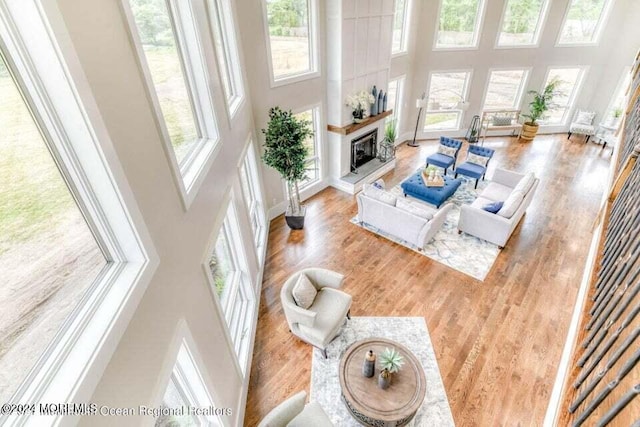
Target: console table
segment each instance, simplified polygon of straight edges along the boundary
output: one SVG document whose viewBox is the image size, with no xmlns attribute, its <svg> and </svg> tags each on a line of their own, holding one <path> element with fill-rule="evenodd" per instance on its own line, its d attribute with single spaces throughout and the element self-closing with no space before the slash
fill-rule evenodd
<svg viewBox="0 0 640 427">
<path fill-rule="evenodd" d="M 347 349 L 340 362 L 339 375 L 342 399 L 351 415 L 360 423 L 366 426 L 385 427 L 398 427 L 406 425 L 411 421 L 422 404 L 426 393 L 426 381 L 423 367 L 414 355 L 404 346 L 394 341 L 380 338 L 372 338 L 356 342 Z M 404 358 L 404 364 L 399 372 L 393 374 L 391 384 L 385 391 L 378 386 L 379 361 L 376 360 L 376 374 L 371 378 L 363 377 L 362 368 L 365 355 L 368 350 L 372 350 L 379 356 L 387 348 L 396 348 Z"/>
</svg>

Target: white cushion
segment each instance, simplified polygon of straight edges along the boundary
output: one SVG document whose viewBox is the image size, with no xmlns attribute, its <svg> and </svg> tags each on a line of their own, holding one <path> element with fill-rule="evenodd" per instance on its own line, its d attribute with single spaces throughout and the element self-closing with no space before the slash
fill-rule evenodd
<svg viewBox="0 0 640 427">
<path fill-rule="evenodd" d="M 418 205 L 418 204 L 402 198 L 398 198 L 396 202 L 396 207 L 419 217 L 429 220 L 433 219 L 433 213 L 428 210 L 428 208 L 424 208 Z"/>
<path fill-rule="evenodd" d="M 591 125 L 595 117 L 595 113 L 591 112 L 580 111 L 577 116 L 575 123 L 587 125 Z"/>
<path fill-rule="evenodd" d="M 489 161 L 489 157 L 480 156 L 472 153 L 469 153 L 467 157 L 466 161 L 471 163 L 485 167 Z"/>
<path fill-rule="evenodd" d="M 522 190 L 514 190 L 505 201 L 503 207 L 496 213 L 499 215 L 506 218 L 511 218 L 515 213 L 521 204 L 524 198 L 525 194 Z"/>
<path fill-rule="evenodd" d="M 494 182 L 490 182 L 486 188 L 482 191 L 481 196 L 486 199 L 493 201 L 505 201 L 509 196 L 513 190 L 513 188 Z"/>
<path fill-rule="evenodd" d="M 301 412 L 287 424 L 287 427 L 328 427 L 333 426 L 332 422 L 323 409 L 317 402 L 312 401 L 307 404 L 302 412 Z"/>
<path fill-rule="evenodd" d="M 363 193 L 367 196 L 386 204 L 393 206 L 395 206 L 396 202 L 396 197 L 389 193 L 374 186 L 366 183 L 363 187 Z"/>
<path fill-rule="evenodd" d="M 440 153 L 451 157 L 455 157 L 456 151 L 457 149 L 453 147 L 449 147 L 442 144 L 440 144 L 438 148 L 438 153 Z"/>
<path fill-rule="evenodd" d="M 315 299 L 317 294 L 317 290 L 306 275 L 301 273 L 296 284 L 292 290 L 292 295 L 295 303 L 300 307 L 307 309 L 312 305 Z"/>
<path fill-rule="evenodd" d="M 534 174 L 531 172 L 529 172 L 522 178 L 514 188 L 514 191 L 519 190 L 526 194 L 530 189 L 533 185 L 535 178 Z"/>
</svg>

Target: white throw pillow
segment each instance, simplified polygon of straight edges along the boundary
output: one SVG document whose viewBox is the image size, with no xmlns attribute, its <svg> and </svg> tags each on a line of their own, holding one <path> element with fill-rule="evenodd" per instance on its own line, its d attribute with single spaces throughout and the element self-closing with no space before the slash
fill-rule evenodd
<svg viewBox="0 0 640 427">
<path fill-rule="evenodd" d="M 312 305 L 318 292 L 314 286 L 306 275 L 301 273 L 295 285 L 292 290 L 292 294 L 294 301 L 298 306 L 302 308 L 307 309 Z"/>
<path fill-rule="evenodd" d="M 396 207 L 412 214 L 418 216 L 427 220 L 431 220 L 433 218 L 433 214 L 429 211 L 427 209 L 423 208 L 417 204 L 410 201 L 402 198 L 398 198 L 396 203 Z"/>
<path fill-rule="evenodd" d="M 595 113 L 591 112 L 588 112 L 580 111 L 575 122 L 580 124 L 591 125 L 595 117 Z"/>
<path fill-rule="evenodd" d="M 531 172 L 529 172 L 522 178 L 514 188 L 514 191 L 520 190 L 521 191 L 525 194 L 530 190 L 533 185 L 535 178 L 534 174 Z"/>
<path fill-rule="evenodd" d="M 524 199 L 525 193 L 520 190 L 514 190 L 510 194 L 505 201 L 503 207 L 496 214 L 506 218 L 511 218 L 515 213 L 518 209 Z"/>
<path fill-rule="evenodd" d="M 457 149 L 453 147 L 449 147 L 442 144 L 440 144 L 438 148 L 438 153 L 440 153 L 446 155 L 450 157 L 455 157 L 456 151 Z"/>
<path fill-rule="evenodd" d="M 367 196 L 386 204 L 391 206 L 395 206 L 396 202 L 396 197 L 389 193 L 370 184 L 365 184 L 363 187 L 363 193 Z"/>
<path fill-rule="evenodd" d="M 485 167 L 486 167 L 487 164 L 489 160 L 489 157 L 480 156 L 472 153 L 469 153 L 466 161 L 471 163 Z"/>
</svg>

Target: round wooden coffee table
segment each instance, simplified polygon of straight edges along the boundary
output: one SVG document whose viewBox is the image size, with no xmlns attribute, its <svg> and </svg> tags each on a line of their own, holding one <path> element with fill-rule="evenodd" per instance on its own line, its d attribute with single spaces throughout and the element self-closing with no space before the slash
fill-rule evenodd
<svg viewBox="0 0 640 427">
<path fill-rule="evenodd" d="M 339 375 L 342 398 L 352 416 L 363 425 L 379 427 L 403 426 L 410 422 L 423 403 L 426 391 L 426 381 L 423 367 L 410 350 L 398 343 L 390 340 L 379 338 L 372 338 L 356 342 L 349 347 L 341 359 L 339 370 Z M 380 368 L 379 356 L 386 348 L 396 348 L 404 358 L 404 364 L 398 373 L 392 375 L 391 385 L 385 390 L 378 387 L 378 376 Z M 362 368 L 366 352 L 371 349 L 377 354 L 375 374 L 372 378 L 363 377 Z"/>
</svg>

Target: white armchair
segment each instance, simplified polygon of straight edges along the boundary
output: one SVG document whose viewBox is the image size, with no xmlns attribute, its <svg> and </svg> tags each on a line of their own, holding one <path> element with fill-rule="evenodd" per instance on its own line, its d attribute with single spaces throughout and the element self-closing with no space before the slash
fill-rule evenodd
<svg viewBox="0 0 640 427">
<path fill-rule="evenodd" d="M 291 332 L 302 340 L 321 350 L 325 358 L 327 357 L 326 350 L 327 345 L 336 337 L 344 321 L 345 317 L 350 318 L 349 312 L 352 300 L 350 295 L 339 290 L 342 285 L 344 279 L 343 275 L 333 271 L 319 268 L 308 268 L 297 272 L 287 279 L 280 292 L 282 306 Z M 318 292 L 313 302 L 309 308 L 305 309 L 297 305 L 293 298 L 292 291 L 302 273 L 306 275 Z"/>
<path fill-rule="evenodd" d="M 568 138 L 569 140 L 572 134 L 579 134 L 586 135 L 585 143 L 587 143 L 591 136 L 595 135 L 596 129 L 593 124 L 596 114 L 595 112 L 583 111 L 579 110 L 575 115 L 573 121 L 571 122 L 568 134 Z"/>
<path fill-rule="evenodd" d="M 333 424 L 327 415 L 319 404 L 315 402 L 310 402 L 305 406 L 306 395 L 306 391 L 301 391 L 281 403 L 270 412 L 258 425 L 258 427 L 333 427 Z"/>
</svg>

